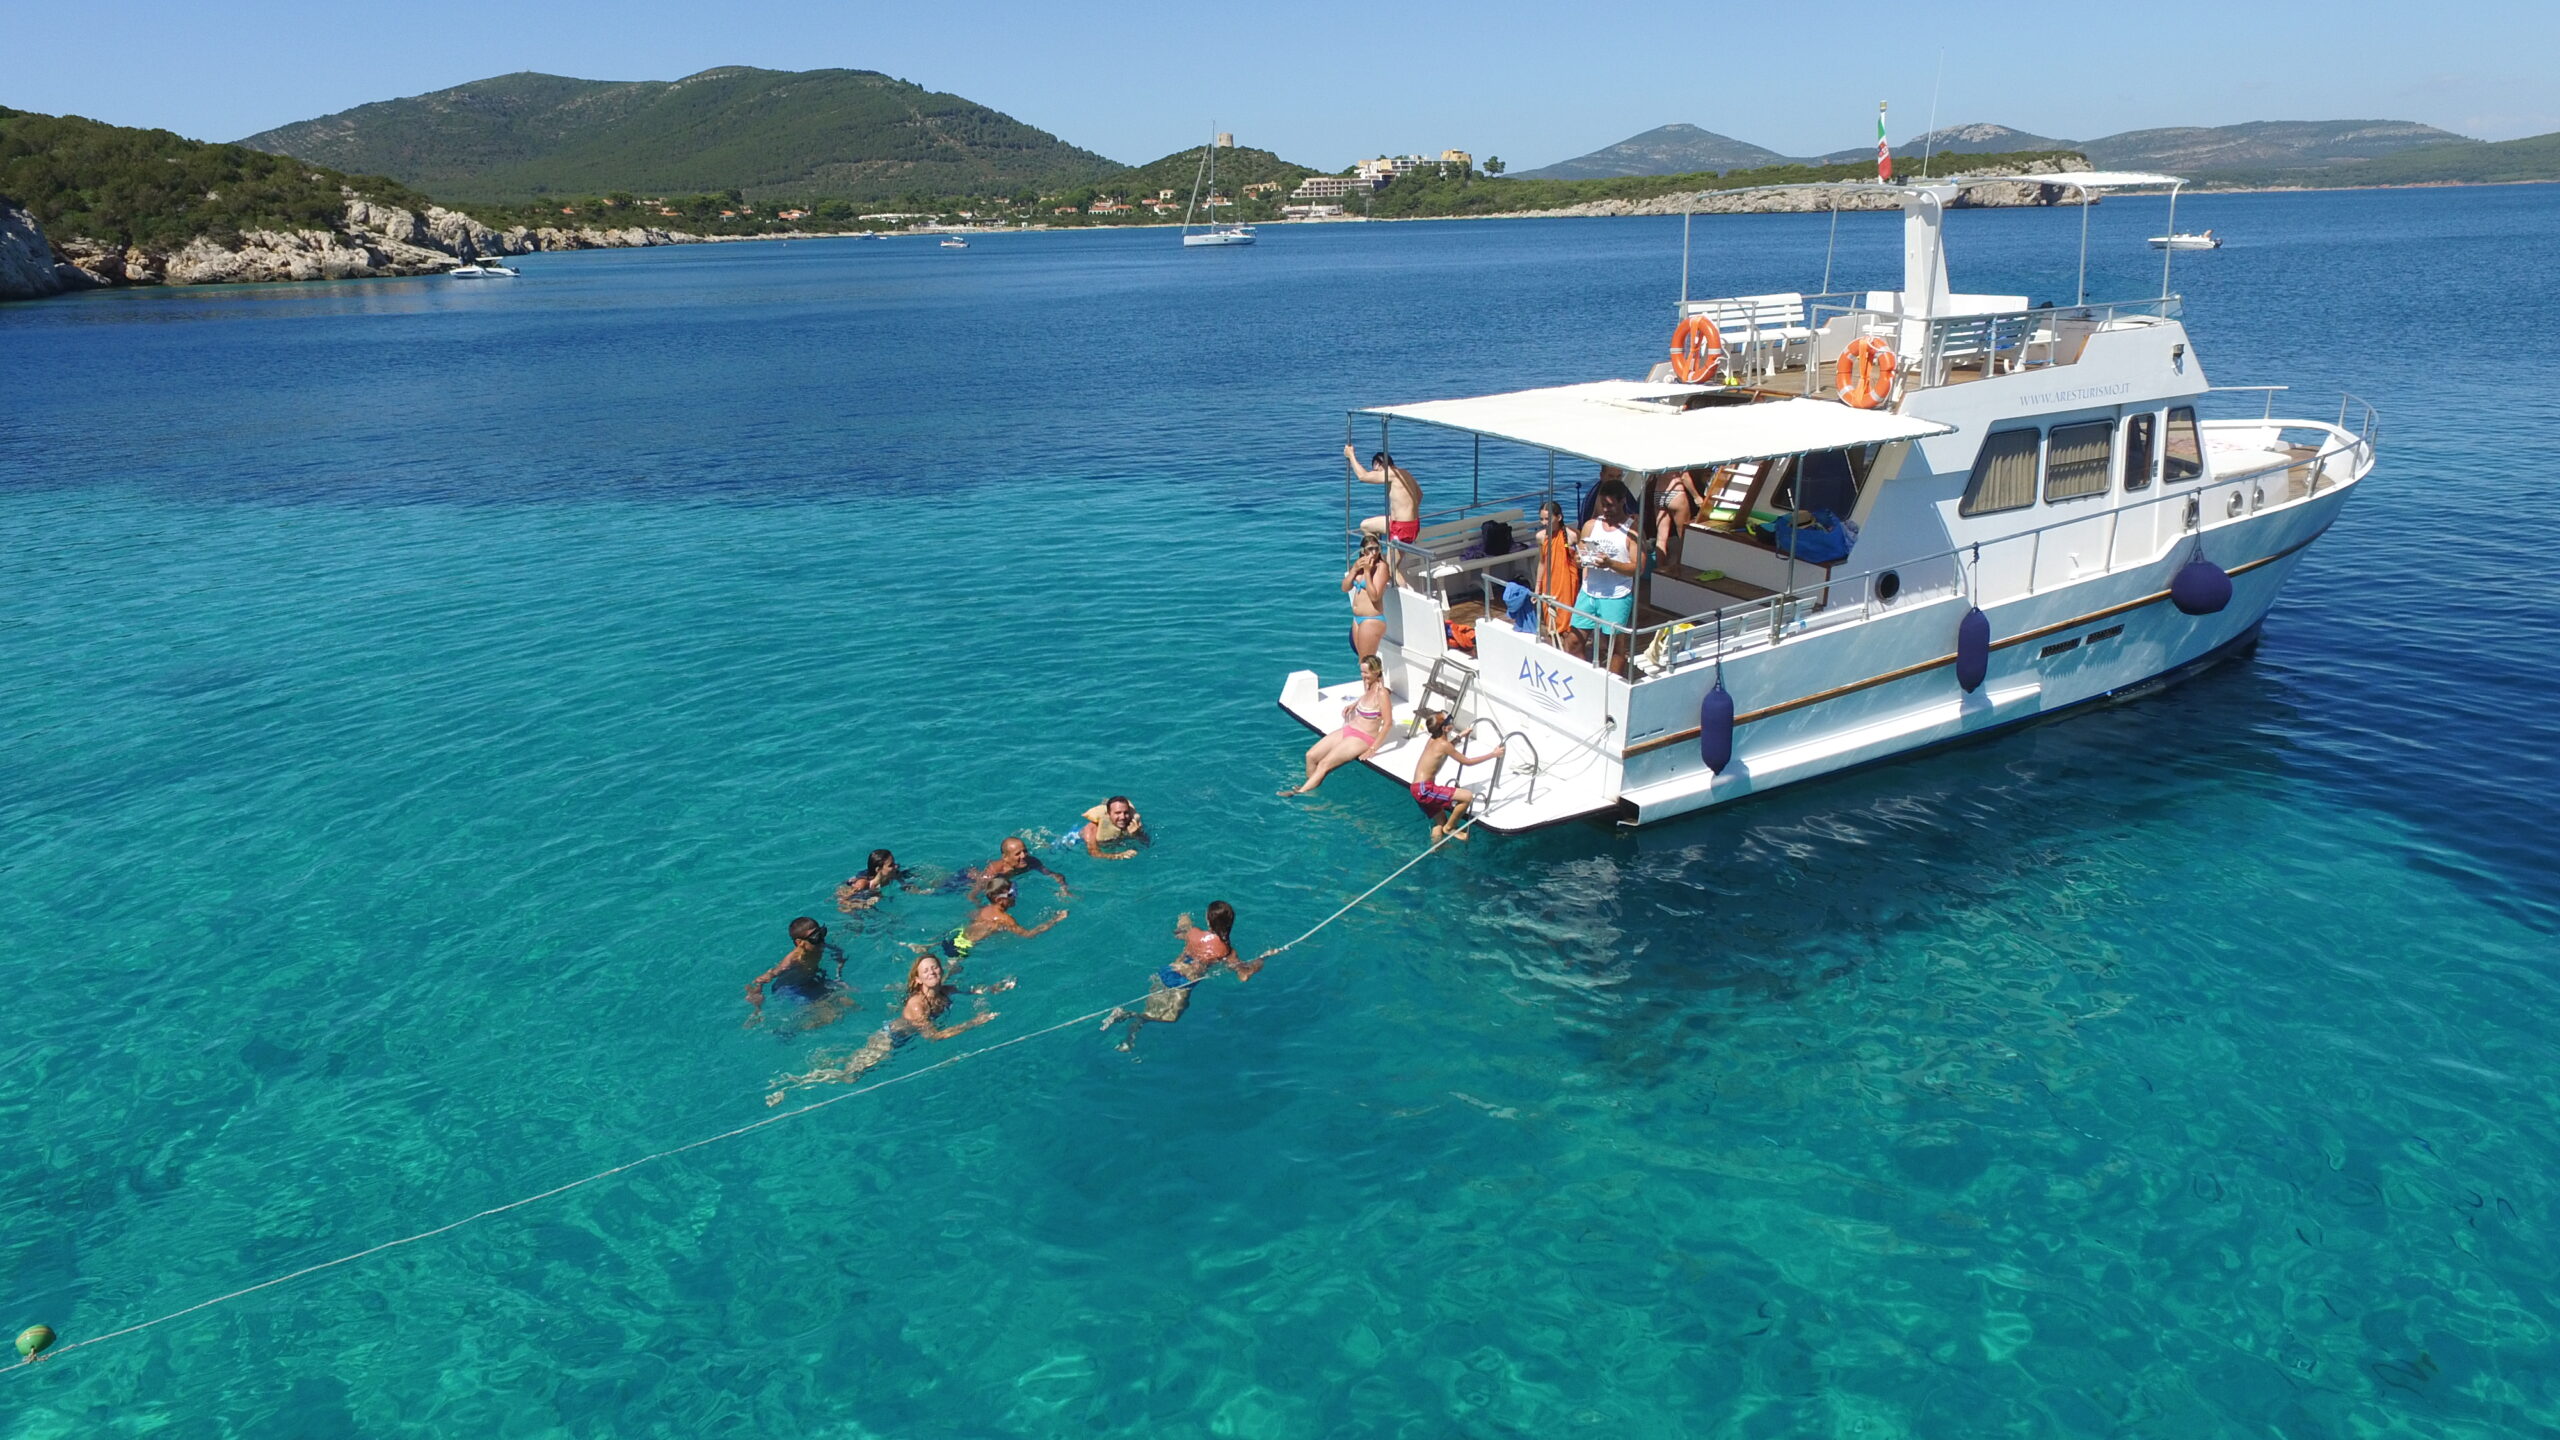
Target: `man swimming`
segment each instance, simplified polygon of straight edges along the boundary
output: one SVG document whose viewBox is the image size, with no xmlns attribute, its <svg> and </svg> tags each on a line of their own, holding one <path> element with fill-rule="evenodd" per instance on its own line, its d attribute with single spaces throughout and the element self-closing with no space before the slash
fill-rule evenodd
<svg viewBox="0 0 2560 1440">
<path fill-rule="evenodd" d="M 1145 1023 L 1177 1023 L 1188 1008 L 1191 988 L 1219 964 L 1231 968 L 1241 981 L 1249 981 L 1273 951 L 1268 951 L 1249 962 L 1239 960 L 1230 939 L 1236 914 L 1225 900 L 1211 902 L 1206 911 L 1207 929 L 1198 928 L 1187 911 L 1178 918 L 1174 932 L 1184 943 L 1178 956 L 1150 977 L 1150 993 L 1137 1013 L 1115 1007 L 1100 1025 L 1104 1032 L 1126 1020 L 1130 1028 L 1117 1047 L 1124 1052 L 1132 1049 L 1138 1032 Z"/>
<path fill-rule="evenodd" d="M 1062 874 L 1050 869 L 1031 853 L 1024 841 L 1017 837 L 1008 837 L 1002 843 L 998 857 L 982 866 L 962 872 L 961 877 L 968 882 L 967 888 L 973 896 L 984 894 L 996 881 L 1008 881 L 1026 872 L 1037 871 L 1053 880 L 1061 897 L 1070 895 L 1068 884 Z"/>
<path fill-rule="evenodd" d="M 1126 796 L 1112 796 L 1102 803 L 1083 812 L 1080 835 L 1088 855 L 1098 859 L 1121 860 L 1136 858 L 1138 851 L 1133 847 L 1114 851 L 1104 849 L 1109 845 L 1133 846 L 1137 843 L 1152 843 L 1152 837 L 1146 833 L 1142 817 Z"/>
<path fill-rule="evenodd" d="M 840 984 L 845 958 L 841 950 L 827 942 L 827 927 L 806 916 L 795 918 L 788 927 L 793 948 L 776 965 L 747 985 L 745 994 L 752 1011 L 744 1026 L 752 1027 L 761 1019 L 768 986 L 806 1003 L 808 1010 L 799 1028 L 814 1029 L 831 1023 L 855 1005 L 853 995 Z M 833 958 L 837 975 L 832 981 L 824 969 L 824 960 Z"/>
<path fill-rule="evenodd" d="M 979 943 L 999 932 L 1027 938 L 1040 934 L 1066 918 L 1069 912 L 1062 909 L 1036 926 L 1026 928 L 1010 913 L 1017 899 L 1016 887 L 1008 880 L 994 880 L 981 905 L 965 923 L 935 943 L 904 942 L 919 956 L 931 955 L 954 963 L 965 960 Z"/>
<path fill-rule="evenodd" d="M 849 1081 L 877 1066 L 899 1047 L 919 1037 L 931 1041 L 948 1040 L 997 1018 L 997 1012 L 985 1010 L 954 1026 L 944 1027 L 937 1023 L 950 1007 L 952 996 L 964 989 L 947 984 L 947 973 L 939 958 L 920 953 L 911 965 L 904 1000 L 897 1015 L 843 1061 L 833 1065 L 821 1064 L 802 1074 L 786 1076 L 766 1098 L 767 1106 L 779 1106 L 789 1089 L 814 1084 Z M 1011 978 L 996 984 L 964 988 L 966 993 L 981 996 L 1001 993 L 1015 987 Z"/>
</svg>

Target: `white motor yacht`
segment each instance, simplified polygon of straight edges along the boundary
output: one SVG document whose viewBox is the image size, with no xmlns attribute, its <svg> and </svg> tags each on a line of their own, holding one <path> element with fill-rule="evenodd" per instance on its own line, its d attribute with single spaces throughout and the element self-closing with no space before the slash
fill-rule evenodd
<svg viewBox="0 0 2560 1440">
<path fill-rule="evenodd" d="M 2376 463 L 2375 414 L 2352 395 L 2314 417 L 2277 409 L 2283 385 L 2214 386 L 2182 318 L 2165 254 L 2158 295 L 2092 303 L 2082 292 L 2070 305 L 1953 290 L 1944 249 L 1943 212 L 1972 181 L 1897 185 L 1905 239 L 1897 288 L 1819 291 L 1687 299 L 1686 264 L 1671 359 L 1621 378 L 1487 395 L 1380 404 L 1352 412 L 1349 437 L 1361 453 L 1386 449 L 1419 480 L 1426 506 L 1410 543 L 1393 543 L 1381 650 L 1399 722 L 1367 763 L 1407 783 L 1422 749 L 1415 711 L 1446 710 L 1479 754 L 1504 741 L 1504 756 L 1463 771 L 1486 828 L 1514 832 L 1582 816 L 1643 825 L 1790 784 L 2139 694 L 2253 646 L 2283 584 Z M 1694 517 L 1638 568 L 1631 616 L 1575 631 L 1538 559 L 1538 502 L 1552 497 L 1574 521 L 1610 469 L 1635 497 L 1637 536 L 1664 531 L 1665 497 L 1685 474 L 1703 498 Z M 1361 687 L 1347 664 L 1332 676 L 1299 669 L 1280 687 L 1282 708 L 1321 733 L 1339 728 Z M 2085 172 L 2049 177 L 2080 192 L 2177 186 L 2172 176 Z M 1345 477 L 1344 546 L 1383 493 Z M 1485 555 L 1487 520 L 1509 527 L 1511 552 Z"/>
<path fill-rule="evenodd" d="M 449 278 L 466 279 L 493 278 L 516 278 L 520 272 L 496 259 L 466 259 L 460 266 L 445 272 Z"/>
<path fill-rule="evenodd" d="M 939 248 L 950 249 L 964 249 L 969 248 L 969 242 L 957 236 L 949 236 L 939 242 Z"/>
<path fill-rule="evenodd" d="M 2211 230 L 2193 233 L 2174 233 L 2166 235 L 2149 237 L 2148 242 L 2152 248 L 2175 250 L 2212 250 L 2221 248 L 2222 242 Z"/>
</svg>

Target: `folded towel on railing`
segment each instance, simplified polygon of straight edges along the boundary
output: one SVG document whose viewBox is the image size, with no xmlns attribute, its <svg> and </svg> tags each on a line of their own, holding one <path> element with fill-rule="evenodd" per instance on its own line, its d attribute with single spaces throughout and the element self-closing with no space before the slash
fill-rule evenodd
<svg viewBox="0 0 2560 1440">
<path fill-rule="evenodd" d="M 1503 593 L 1503 604 L 1516 631 L 1531 632 L 1536 630 L 1535 597 L 1529 586 L 1516 582 L 1506 582 Z"/>
</svg>

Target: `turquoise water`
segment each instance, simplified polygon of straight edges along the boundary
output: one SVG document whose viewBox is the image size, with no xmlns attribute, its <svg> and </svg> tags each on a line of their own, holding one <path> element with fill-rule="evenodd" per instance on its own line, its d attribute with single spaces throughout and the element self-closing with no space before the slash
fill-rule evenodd
<svg viewBox="0 0 2560 1440">
<path fill-rule="evenodd" d="M 2159 698 L 1628 836 L 1579 826 L 1441 855 L 1245 987 L 1223 979 L 1127 1056 L 1082 1029 L 1027 1043 L 425 1243 L 0 1377 L 0 1435 L 2510 1435 L 2560 1425 L 2554 1212 L 2560 743 L 2549 678 L 2560 608 L 2537 542 L 2560 512 L 2540 474 L 2560 409 L 2515 369 L 2560 249 L 2560 190 L 2522 189 L 2193 199 L 2178 216 L 2232 238 L 2179 270 L 2213 378 L 2359 390 L 2385 412 L 2384 467 L 2300 571 L 2258 654 Z M 965 252 L 843 241 L 535 258 L 514 286 L 411 282 L 89 296 L 0 309 L 0 972 L 15 1000 L 0 1017 L 0 1320 L 89 1336 L 763 1116 L 767 1082 L 879 1023 L 904 940 L 958 921 L 955 900 L 911 895 L 838 930 L 865 1009 L 818 1034 L 743 1029 L 740 990 L 872 846 L 947 868 L 1125 790 L 1161 838 L 1129 865 L 1067 859 L 1070 918 L 1038 940 L 990 942 L 970 978 L 1022 978 L 967 1040 L 900 1051 L 891 1075 L 1142 992 L 1177 912 L 1229 897 L 1249 950 L 1295 935 L 1420 848 L 1424 823 L 1383 779 L 1345 774 L 1304 806 L 1273 800 L 1305 738 L 1271 703 L 1286 669 L 1345 660 L 1331 581 L 1346 406 L 1633 371 L 1659 349 L 1679 276 L 1676 220 L 1275 228 L 1253 252 L 1181 255 L 1161 234 L 993 237 Z M 2067 288 L 2078 216 L 1968 213 L 1950 222 L 1966 288 Z M 1701 223 L 1699 289 L 1813 288 L 1823 223 L 1778 216 Z M 2098 296 L 2156 285 L 2154 201 L 2100 209 Z M 1848 218 L 1843 274 L 1891 265 L 1891 221 Z"/>
</svg>

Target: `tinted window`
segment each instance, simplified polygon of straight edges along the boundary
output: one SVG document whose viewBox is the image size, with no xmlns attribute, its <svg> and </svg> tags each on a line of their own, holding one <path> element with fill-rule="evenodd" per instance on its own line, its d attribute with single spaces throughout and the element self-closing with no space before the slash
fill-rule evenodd
<svg viewBox="0 0 2560 1440">
<path fill-rule="evenodd" d="M 2200 478 L 2205 473 L 2194 409 L 2180 406 L 2168 412 L 2165 458 L 2165 478 L 2171 482 L 2187 481 Z"/>
<path fill-rule="evenodd" d="M 2132 416 L 2126 422 L 2124 486 L 2128 491 L 2146 488 L 2153 482 L 2156 453 L 2156 415 L 2147 412 Z"/>
<path fill-rule="evenodd" d="M 2115 425 L 2110 419 L 2053 428 L 2048 441 L 2044 497 L 2048 502 L 2106 494 L 2110 486 L 2111 448 Z"/>
<path fill-rule="evenodd" d="M 1987 437 L 1977 457 L 1959 513 L 1966 516 L 1994 513 L 2029 506 L 2035 502 L 2040 432 L 2033 428 L 1998 432 Z"/>
</svg>

